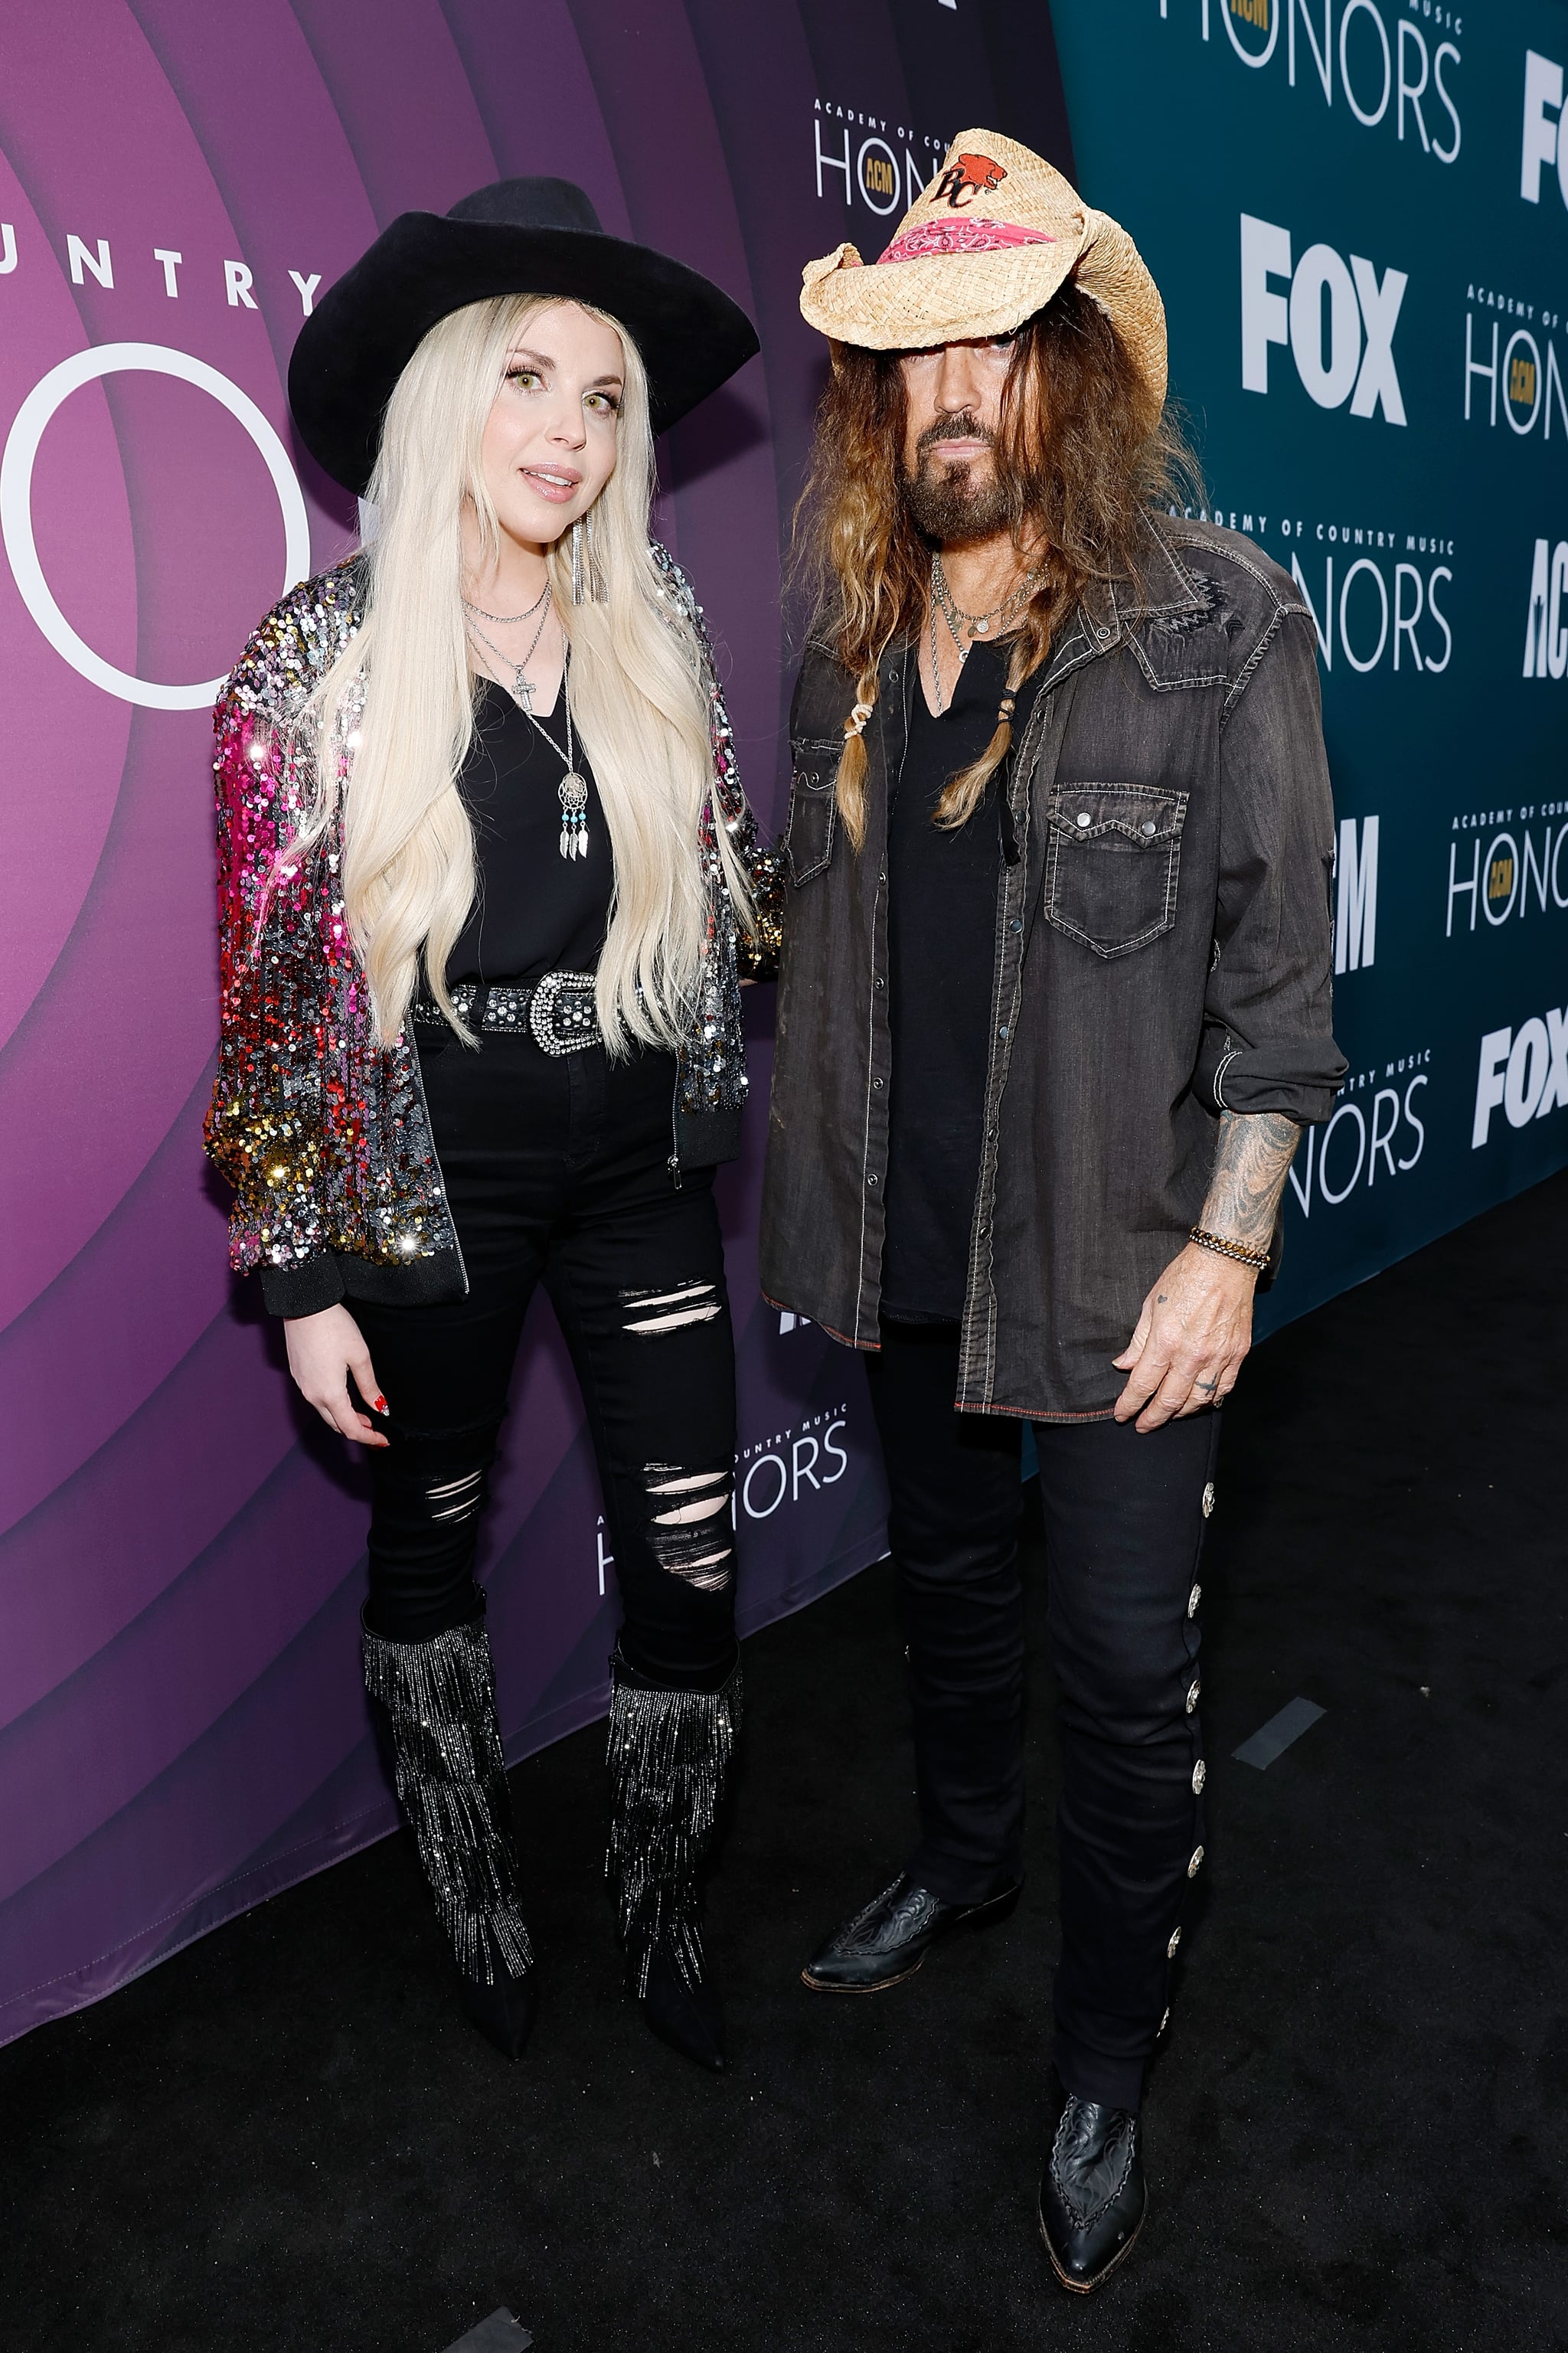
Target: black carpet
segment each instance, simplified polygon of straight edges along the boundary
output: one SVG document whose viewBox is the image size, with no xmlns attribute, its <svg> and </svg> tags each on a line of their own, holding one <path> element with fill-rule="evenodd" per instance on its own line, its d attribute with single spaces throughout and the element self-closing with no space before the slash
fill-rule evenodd
<svg viewBox="0 0 1568 2353">
<path fill-rule="evenodd" d="M 569 1739 L 514 1775 L 545 1973 L 545 2008 L 526 2064 L 510 2069 L 464 2026 L 409 1846 L 394 1840 L 228 1926 L 106 2003 L 0 2052 L 0 2341 L 8 2352 L 436 2353 L 501 2304 L 532 2329 L 540 2353 L 742 2347 L 797 2353 L 981 2353 L 1061 2343 L 1105 2353 L 1277 2353 L 1347 2347 L 1426 2353 L 1568 2346 L 1568 1770 L 1564 1758 L 1568 1176 L 1474 1223 L 1280 1335 L 1258 1353 L 1229 1410 L 1204 1605 L 1211 1836 L 1205 1899 L 1146 2108 L 1152 2215 L 1131 2264 L 1089 2305 L 1056 2290 L 1033 2231 L 1053 1938 L 1051 1704 L 1043 1660 L 1035 1682 L 1032 1877 L 1012 1924 L 937 1955 L 913 1982 L 876 2000 L 809 1997 L 795 1979 L 815 1936 L 891 1875 L 909 1831 L 910 1771 L 885 1567 L 747 1645 L 751 1715 L 742 1799 L 713 1904 L 712 1944 L 728 1978 L 735 2072 L 712 2082 L 661 2050 L 622 2002 L 604 1891 L 602 1733 Z M 1231 1761 L 1231 1752 L 1296 1694 L 1327 1711 L 1267 1772 Z"/>
</svg>

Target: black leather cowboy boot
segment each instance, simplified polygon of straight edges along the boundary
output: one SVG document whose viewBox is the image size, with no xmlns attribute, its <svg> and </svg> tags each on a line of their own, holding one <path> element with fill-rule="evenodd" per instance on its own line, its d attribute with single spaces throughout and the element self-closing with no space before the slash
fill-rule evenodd
<svg viewBox="0 0 1568 2353">
<path fill-rule="evenodd" d="M 713 1694 L 657 1688 L 626 1665 L 618 1648 L 613 1656 L 608 1752 L 612 1790 L 611 1832 L 606 1864 L 627 1961 L 627 1985 L 651 2031 L 670 2047 L 713 2073 L 727 2065 L 721 2001 L 701 1940 L 701 1869 L 712 1844 L 741 1716 L 742 1676 L 739 1660 L 725 1684 Z"/>
<path fill-rule="evenodd" d="M 1038 2211 L 1039 2229 L 1058 2280 L 1068 2290 L 1086 2295 L 1097 2289 L 1130 2252 L 1144 2219 L 1146 2197 L 1136 2114 L 1064 2094 L 1040 2186 Z"/>
<path fill-rule="evenodd" d="M 512 2061 L 521 2058 L 537 2007 L 532 1954 L 520 1904 L 518 1860 L 498 1721 L 489 1648 L 482 1616 L 422 1643 L 389 1641 L 361 1624 L 366 1691 L 384 1715 L 394 1749 L 395 1783 L 437 1911 L 462 1974 L 464 2009 L 471 2022 Z"/>
</svg>

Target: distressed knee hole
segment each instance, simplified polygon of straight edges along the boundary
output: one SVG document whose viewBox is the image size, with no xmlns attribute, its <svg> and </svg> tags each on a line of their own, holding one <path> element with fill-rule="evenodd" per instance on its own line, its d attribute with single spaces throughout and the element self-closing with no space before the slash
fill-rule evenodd
<svg viewBox="0 0 1568 2353">
<path fill-rule="evenodd" d="M 623 1307 L 627 1311 L 623 1329 L 649 1337 L 711 1320 L 722 1313 L 722 1303 L 715 1295 L 714 1282 L 693 1281 L 666 1291 L 624 1291 L 620 1293 Z"/>
<path fill-rule="evenodd" d="M 455 1481 L 428 1487 L 426 1492 L 427 1500 L 432 1506 L 432 1517 L 443 1520 L 454 1520 L 469 1516 L 479 1508 L 484 1474 L 482 1470 L 478 1470 Z"/>
<path fill-rule="evenodd" d="M 730 1501 L 731 1482 L 727 1472 L 692 1477 L 650 1487 L 649 1495 L 662 1497 L 705 1487 L 710 1492 L 692 1495 L 691 1500 L 655 1513 L 655 1525 L 676 1525 L 709 1519 L 722 1512 Z"/>
<path fill-rule="evenodd" d="M 647 1528 L 649 1546 L 661 1567 L 702 1590 L 720 1591 L 731 1581 L 734 1550 L 727 1535 L 712 1525 L 730 1508 L 732 1486 L 731 1465 L 694 1473 L 668 1464 L 647 1465 L 647 1491 L 650 1503 L 679 1496 L 689 1498 L 652 1511 Z"/>
</svg>

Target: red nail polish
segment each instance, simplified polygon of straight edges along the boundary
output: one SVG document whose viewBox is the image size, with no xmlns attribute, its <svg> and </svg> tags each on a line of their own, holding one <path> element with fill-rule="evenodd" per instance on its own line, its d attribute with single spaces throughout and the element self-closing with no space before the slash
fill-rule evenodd
<svg viewBox="0 0 1568 2353">
<path fill-rule="evenodd" d="M 388 1410 L 385 1398 L 378 1393 L 374 1400 L 374 1409 L 378 1414 L 385 1416 Z"/>
</svg>

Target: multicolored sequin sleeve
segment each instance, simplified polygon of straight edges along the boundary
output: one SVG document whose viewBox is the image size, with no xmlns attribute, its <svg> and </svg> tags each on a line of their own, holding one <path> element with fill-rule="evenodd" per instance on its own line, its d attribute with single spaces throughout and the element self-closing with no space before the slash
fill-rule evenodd
<svg viewBox="0 0 1568 2353">
<path fill-rule="evenodd" d="M 299 763 L 286 721 L 270 716 L 258 697 L 258 649 L 254 639 L 215 711 L 219 909 L 220 1039 L 218 1069 L 204 1132 L 209 1155 L 235 1189 L 230 1219 L 231 1261 L 237 1271 L 260 1268 L 269 1309 L 279 1314 L 309 1314 L 343 1296 L 343 1283 L 327 1238 L 322 1203 L 320 1044 L 323 1025 L 325 976 L 312 877 L 305 861 L 290 867 L 280 862 L 301 815 Z"/>
<path fill-rule="evenodd" d="M 775 977 L 782 939 L 783 866 L 780 852 L 765 844 L 742 786 L 731 724 L 705 615 L 682 571 L 663 547 L 654 543 L 654 559 L 695 636 L 700 649 L 708 695 L 714 771 L 713 803 L 739 862 L 750 880 L 752 897 L 751 921 L 745 925 L 735 922 L 733 946 L 738 973 L 751 979 Z"/>
</svg>

